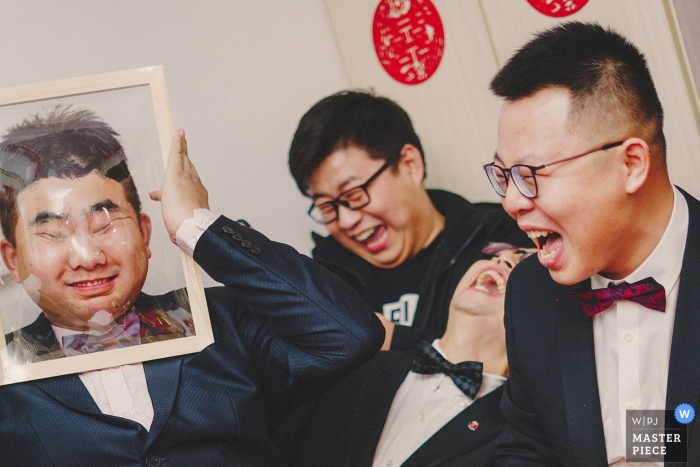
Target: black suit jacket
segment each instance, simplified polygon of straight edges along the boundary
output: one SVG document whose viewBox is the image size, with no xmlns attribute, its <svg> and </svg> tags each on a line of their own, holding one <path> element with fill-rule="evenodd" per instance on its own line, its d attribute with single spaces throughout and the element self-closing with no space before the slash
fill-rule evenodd
<svg viewBox="0 0 700 467">
<path fill-rule="evenodd" d="M 574 286 L 562 286 L 553 281 L 547 269 L 540 265 L 535 256 L 522 262 L 511 274 L 506 295 L 505 320 L 510 376 L 506 385 L 501 407 L 507 420 L 507 425 L 501 436 L 497 457 L 498 466 L 555 465 L 590 467 L 608 466 L 596 374 L 592 320 L 586 316 L 578 300 L 567 295 L 573 290 L 590 289 L 590 280 Z M 698 341 L 700 329 L 700 202 L 683 191 L 688 203 L 689 225 L 680 280 L 667 384 L 666 409 L 674 409 L 681 403 L 689 403 L 698 413 L 700 397 L 700 348 Z M 677 465 L 700 466 L 700 431 L 693 422 L 688 427 L 689 444 L 688 463 Z"/>
<path fill-rule="evenodd" d="M 282 463 L 268 435 L 268 420 L 318 393 L 370 358 L 383 343 L 383 328 L 361 298 L 349 286 L 288 246 L 271 242 L 260 234 L 222 216 L 200 238 L 193 257 L 216 280 L 227 286 L 206 291 L 216 342 L 198 353 L 143 363 L 144 370 L 155 413 L 150 432 L 131 420 L 102 414 L 76 374 L 0 387 L 0 466 L 214 466 L 276 466 Z"/>
<path fill-rule="evenodd" d="M 351 467 L 371 467 L 376 448 L 395 395 L 408 373 L 415 353 L 390 351 L 380 353 L 367 364 L 337 384 L 316 401 L 305 406 L 295 413 L 278 435 L 278 442 L 285 457 L 292 466 L 309 467 L 334 466 Z M 493 465 L 496 445 L 495 441 L 505 422 L 498 406 L 502 395 L 502 387 L 477 400 L 445 425 L 406 460 L 402 465 L 408 467 L 488 466 Z M 478 422 L 479 428 L 472 431 L 467 425 L 474 420 Z"/>
</svg>

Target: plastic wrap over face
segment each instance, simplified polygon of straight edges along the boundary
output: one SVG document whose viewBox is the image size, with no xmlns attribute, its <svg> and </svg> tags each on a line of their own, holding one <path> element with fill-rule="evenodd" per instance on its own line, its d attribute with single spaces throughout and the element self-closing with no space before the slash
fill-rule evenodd
<svg viewBox="0 0 700 467">
<path fill-rule="evenodd" d="M 93 172 L 81 178 L 47 178 L 36 181 L 20 192 L 17 197 L 18 219 L 15 230 L 15 246 L 10 246 L 6 241 L 2 248 L 3 258 L 15 282 L 20 283 L 29 296 L 41 309 L 52 326 L 57 340 L 62 339 L 57 351 L 72 355 L 141 344 L 141 338 L 153 334 L 176 337 L 194 334 L 190 313 L 177 306 L 163 309 L 136 310 L 135 306 L 146 278 L 150 253 L 151 220 L 145 213 L 138 215 L 128 201 L 121 183 Z M 35 336 L 25 336 L 20 330 L 13 333 L 14 355 L 25 361 L 34 361 L 37 354 L 50 349 L 37 350 Z M 74 331 L 81 331 L 79 339 L 69 336 Z M 109 335 L 109 342 L 100 337 Z"/>
</svg>

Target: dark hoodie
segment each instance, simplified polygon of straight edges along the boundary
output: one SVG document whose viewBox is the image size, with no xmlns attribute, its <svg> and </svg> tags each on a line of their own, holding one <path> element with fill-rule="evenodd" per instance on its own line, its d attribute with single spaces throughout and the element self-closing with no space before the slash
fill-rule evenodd
<svg viewBox="0 0 700 467">
<path fill-rule="evenodd" d="M 431 340 L 441 336 L 446 328 L 450 302 L 459 281 L 473 263 L 484 257 L 481 251 L 489 242 L 504 242 L 523 247 L 533 247 L 533 243 L 517 226 L 516 222 L 507 215 L 499 203 L 470 203 L 458 195 L 440 190 L 427 190 L 434 207 L 445 217 L 445 229 L 436 239 L 437 247 L 420 289 L 420 295 L 412 327 L 396 325 L 391 350 L 413 350 L 424 339 Z M 377 268 L 340 245 L 332 236 L 325 237 L 312 233 L 316 246 L 312 252 L 313 258 L 354 287 L 367 301 L 374 311 L 381 311 L 383 305 L 374 272 Z"/>
</svg>

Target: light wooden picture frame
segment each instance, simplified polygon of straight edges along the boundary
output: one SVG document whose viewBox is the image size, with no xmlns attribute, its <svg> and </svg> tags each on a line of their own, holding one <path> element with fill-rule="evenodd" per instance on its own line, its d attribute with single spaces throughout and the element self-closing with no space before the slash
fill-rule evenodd
<svg viewBox="0 0 700 467">
<path fill-rule="evenodd" d="M 142 210 L 150 216 L 153 227 L 150 245 L 151 256 L 146 282 L 141 291 L 149 295 L 159 295 L 186 287 L 195 335 L 105 351 L 29 363 L 13 361 L 5 339 L 0 338 L 0 385 L 112 367 L 197 352 L 214 342 L 200 271 L 195 262 L 172 244 L 164 227 L 159 204 L 149 199 L 149 192 L 160 188 L 174 130 L 167 93 L 163 67 L 149 67 L 12 87 L 0 89 L 0 134 L 4 135 L 7 130 L 29 116 L 58 105 L 90 110 L 117 132 L 143 205 Z M 3 264 L 0 273 L 0 336 L 8 335 L 32 322 L 41 312 L 21 286 L 13 281 Z"/>
</svg>

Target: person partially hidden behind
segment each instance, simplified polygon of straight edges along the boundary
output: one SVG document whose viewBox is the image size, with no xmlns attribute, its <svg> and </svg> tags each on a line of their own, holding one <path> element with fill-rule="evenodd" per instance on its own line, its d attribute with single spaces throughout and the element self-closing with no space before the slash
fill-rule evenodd
<svg viewBox="0 0 700 467">
<path fill-rule="evenodd" d="M 431 342 L 423 341 L 420 352 L 400 351 L 380 352 L 375 358 L 333 387 L 319 399 L 301 408 L 294 426 L 286 426 L 278 439 L 289 464 L 300 467 L 339 466 L 347 467 L 412 466 L 491 466 L 495 460 L 496 439 L 505 424 L 499 405 L 508 371 L 503 322 L 504 293 L 511 270 L 529 253 L 504 243 L 493 243 L 484 250 L 494 257 L 475 262 L 460 280 L 450 304 L 447 327 L 443 336 Z M 293 438 L 300 431 L 303 435 Z"/>
<path fill-rule="evenodd" d="M 520 246 L 530 246 L 530 242 L 498 204 L 488 203 L 471 204 L 458 195 L 440 190 L 426 190 L 422 184 L 426 174 L 422 145 L 407 113 L 390 99 L 359 91 L 344 91 L 324 98 L 314 105 L 301 119 L 289 149 L 289 168 L 301 193 L 314 201 L 307 213 L 316 221 L 326 226 L 330 236 L 313 235 L 316 246 L 312 253 L 314 258 L 353 286 L 381 316 L 388 331 L 384 349 L 413 350 L 421 340 L 439 337 L 445 330 L 450 300 L 459 281 L 470 265 L 481 257 L 481 250 L 489 241 L 506 242 Z"/>
<path fill-rule="evenodd" d="M 504 208 L 538 244 L 538 257 L 526 260 L 511 274 L 505 306 L 506 339 L 510 372 L 501 407 L 507 421 L 497 453 L 498 466 L 622 466 L 637 461 L 627 428 L 627 416 L 641 410 L 675 410 L 682 402 L 699 411 L 700 324 L 700 202 L 670 183 L 667 167 L 662 107 L 643 54 L 620 34 L 594 23 L 568 22 L 539 33 L 506 63 L 490 83 L 493 91 L 505 100 L 500 113 L 495 161 L 484 166 L 495 190 L 501 195 Z M 688 424 L 687 466 L 700 466 L 700 429 Z M 646 462 L 664 466 L 664 459 L 646 457 Z"/>
<path fill-rule="evenodd" d="M 150 255 L 151 219 L 141 209 L 141 202 L 132 177 L 129 173 L 125 154 L 115 132 L 87 110 L 72 111 L 60 106 L 46 116 L 27 120 L 9 130 L 0 146 L 0 180 L 4 189 L 0 194 L 0 219 L 5 237 L 0 243 L 0 253 L 14 280 L 23 286 L 42 311 L 34 323 L 7 335 L 10 356 L 17 365 L 193 335 L 195 331 L 184 293 L 181 289 L 156 298 L 141 292 L 147 274 Z"/>
<path fill-rule="evenodd" d="M 383 345 L 384 328 L 354 289 L 290 247 L 270 241 L 261 234 L 208 210 L 208 195 L 189 159 L 182 129 L 174 135 L 162 191 L 150 195 L 160 201 L 166 229 L 173 240 L 216 280 L 227 286 L 205 290 L 215 343 L 193 354 L 58 377 L 0 386 L 0 463 L 4 466 L 194 466 L 278 466 L 283 464 L 267 433 L 273 421 L 369 359 Z M 142 343 L 149 335 L 187 335 L 191 330 L 187 312 L 140 293 L 149 260 L 150 219 L 143 213 L 116 132 L 90 112 L 59 107 L 31 117 L 12 129 L 0 146 L 4 240 L 1 247 L 7 267 L 44 311 L 39 320 L 12 337 L 36 343 L 24 348 L 41 356 L 74 346 L 64 336 L 82 331 L 97 339 L 102 331 L 122 346 Z M 79 352 L 105 351 L 105 342 L 85 341 Z"/>
</svg>

